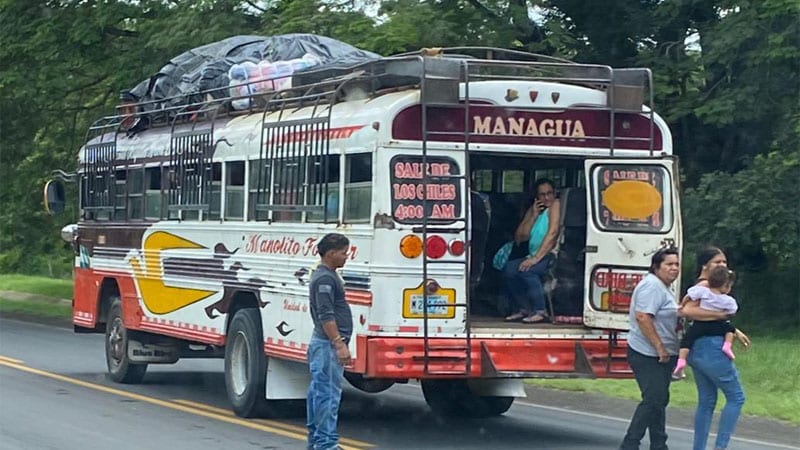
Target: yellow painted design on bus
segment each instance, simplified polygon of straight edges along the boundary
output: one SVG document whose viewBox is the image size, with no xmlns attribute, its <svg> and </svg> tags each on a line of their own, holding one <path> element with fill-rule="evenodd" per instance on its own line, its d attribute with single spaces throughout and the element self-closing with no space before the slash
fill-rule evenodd
<svg viewBox="0 0 800 450">
<path fill-rule="evenodd" d="M 649 217 L 660 209 L 662 205 L 662 197 L 659 191 L 653 186 L 647 182 L 636 180 L 623 180 L 621 181 L 616 181 L 612 184 L 603 192 L 602 199 L 603 205 L 616 216 L 629 219 L 645 219 Z"/>
<path fill-rule="evenodd" d="M 161 255 L 163 250 L 182 249 L 206 249 L 205 246 L 164 231 L 158 231 L 149 235 L 143 242 L 143 253 L 142 257 L 132 258 L 130 261 L 139 290 L 140 294 L 147 309 L 154 314 L 164 314 L 169 313 L 204 299 L 217 292 L 213 291 L 168 286 L 164 284 L 164 276 Z"/>
</svg>

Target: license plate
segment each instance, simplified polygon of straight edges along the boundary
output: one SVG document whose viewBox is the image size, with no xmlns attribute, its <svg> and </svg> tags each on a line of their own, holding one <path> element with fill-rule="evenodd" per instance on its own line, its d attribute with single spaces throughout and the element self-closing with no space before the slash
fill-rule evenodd
<svg viewBox="0 0 800 450">
<path fill-rule="evenodd" d="M 427 297 L 428 305 L 428 315 L 446 315 L 448 312 L 447 305 L 448 307 L 448 298 L 444 295 L 430 295 Z M 423 295 L 416 294 L 411 296 L 411 313 L 415 315 L 424 315 L 424 304 L 425 300 Z"/>
<path fill-rule="evenodd" d="M 427 295 L 427 315 L 429 318 L 442 319 L 450 319 L 455 317 L 455 309 L 452 305 L 455 303 L 456 295 L 455 289 L 441 287 L 435 292 Z M 403 317 L 407 319 L 415 319 L 424 318 L 424 312 L 425 296 L 423 292 L 423 285 L 421 284 L 416 287 L 403 290 Z"/>
</svg>

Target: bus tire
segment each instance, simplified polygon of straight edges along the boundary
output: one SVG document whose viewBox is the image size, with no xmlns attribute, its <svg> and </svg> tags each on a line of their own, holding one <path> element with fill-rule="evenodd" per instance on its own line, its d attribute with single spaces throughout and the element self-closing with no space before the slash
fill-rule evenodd
<svg viewBox="0 0 800 450">
<path fill-rule="evenodd" d="M 227 340 L 225 348 L 225 382 L 227 394 L 236 415 L 246 418 L 264 416 L 267 412 L 267 401 L 265 388 L 267 359 L 263 349 L 263 340 L 260 313 L 258 309 L 252 308 L 245 308 L 237 311 L 230 324 L 227 335 Z"/>
<path fill-rule="evenodd" d="M 125 328 L 121 312 L 121 302 L 118 296 L 110 298 L 110 305 L 106 324 L 105 343 L 106 360 L 109 375 L 112 380 L 119 383 L 130 384 L 138 384 L 142 382 L 147 369 L 147 364 L 137 364 L 130 361 L 128 357 L 128 347 L 129 331 Z"/>
<path fill-rule="evenodd" d="M 388 389 L 394 385 L 395 381 L 391 379 L 371 378 L 365 378 L 362 374 L 349 372 L 345 372 L 344 377 L 352 386 L 366 393 L 379 393 Z"/>
<path fill-rule="evenodd" d="M 498 416 L 506 412 L 514 402 L 514 397 L 480 396 L 475 394 L 469 387 L 466 380 L 439 380 L 431 379 L 421 381 L 423 394 L 427 403 L 436 414 L 444 416 L 451 416 L 475 418 L 482 418 Z"/>
</svg>

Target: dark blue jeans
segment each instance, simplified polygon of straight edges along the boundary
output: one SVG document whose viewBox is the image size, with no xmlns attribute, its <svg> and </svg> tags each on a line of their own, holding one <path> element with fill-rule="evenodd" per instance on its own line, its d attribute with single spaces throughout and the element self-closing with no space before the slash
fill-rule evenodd
<svg viewBox="0 0 800 450">
<path fill-rule="evenodd" d="M 745 395 L 739 381 L 738 373 L 733 363 L 721 350 L 724 340 L 723 336 L 707 336 L 696 340 L 690 352 L 687 363 L 692 367 L 698 394 L 698 404 L 695 415 L 694 450 L 705 450 L 715 407 L 717 402 L 718 390 L 722 391 L 726 398 L 726 404 L 721 413 L 715 446 L 716 449 L 726 449 L 734 431 L 742 407 L 745 401 Z"/>
<path fill-rule="evenodd" d="M 642 400 L 637 407 L 632 418 L 620 449 L 625 450 L 639 449 L 639 445 L 646 431 L 649 431 L 650 450 L 667 450 L 667 436 L 665 427 L 666 417 L 666 408 L 669 402 L 669 390 L 672 372 L 676 366 L 677 356 L 672 356 L 667 363 L 659 363 L 658 358 L 645 355 L 628 348 L 628 360 L 642 395 Z"/>
<path fill-rule="evenodd" d="M 542 277 L 546 272 L 553 258 L 553 254 L 548 254 L 537 263 L 526 271 L 519 271 L 519 267 L 524 258 L 512 260 L 508 261 L 503 271 L 503 275 L 506 283 L 510 304 L 514 307 L 515 311 L 526 311 L 529 313 L 540 313 L 546 315 L 545 291 L 542 282 Z"/>
<path fill-rule="evenodd" d="M 307 354 L 311 377 L 311 382 L 307 396 L 307 406 L 308 450 L 328 450 L 337 449 L 339 437 L 337 430 L 338 414 L 342 390 L 341 386 L 344 369 L 339 363 L 335 351 L 329 339 L 320 338 L 312 335 L 308 348 Z"/>
</svg>

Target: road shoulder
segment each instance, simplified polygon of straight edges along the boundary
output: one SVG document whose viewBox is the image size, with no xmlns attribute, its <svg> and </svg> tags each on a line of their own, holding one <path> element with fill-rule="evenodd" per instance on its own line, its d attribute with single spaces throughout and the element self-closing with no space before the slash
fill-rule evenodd
<svg viewBox="0 0 800 450">
<path fill-rule="evenodd" d="M 537 386 L 525 385 L 527 397 L 522 402 L 554 408 L 558 408 L 570 411 L 587 413 L 629 421 L 638 402 L 592 393 L 568 391 Z M 748 416 L 742 415 L 738 422 L 734 438 L 761 441 L 768 439 L 770 443 L 780 444 L 789 448 L 796 448 L 800 439 L 800 427 L 786 422 L 754 416 Z M 694 410 L 685 408 L 668 407 L 667 416 L 667 428 L 679 428 L 693 430 Z M 720 415 L 716 414 L 712 431 L 715 429 Z M 720 398 L 720 403 L 724 404 L 724 398 Z"/>
</svg>

